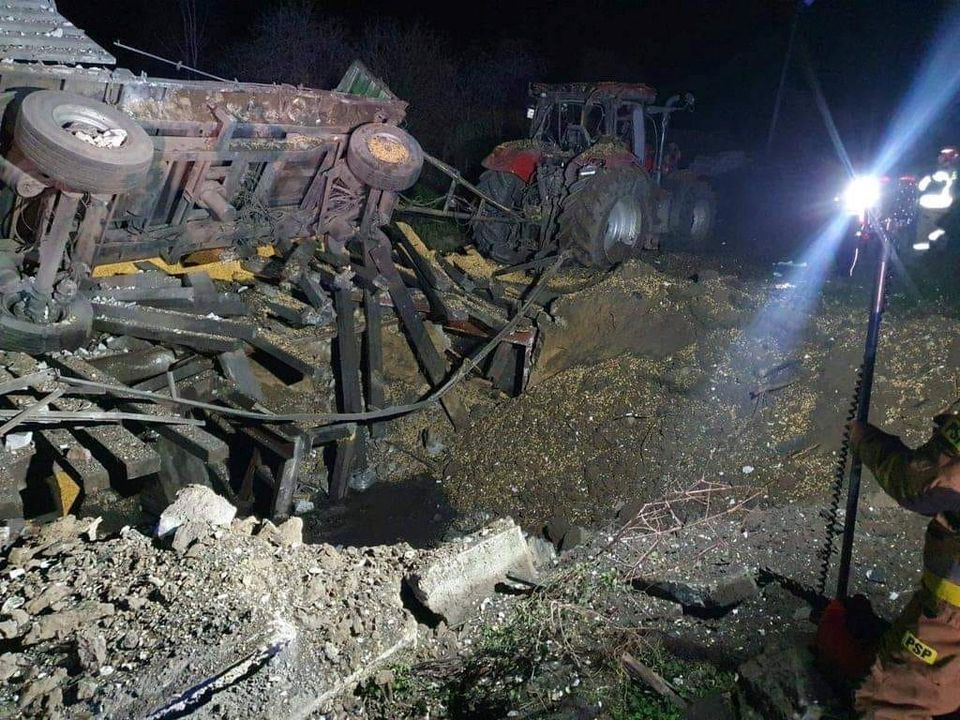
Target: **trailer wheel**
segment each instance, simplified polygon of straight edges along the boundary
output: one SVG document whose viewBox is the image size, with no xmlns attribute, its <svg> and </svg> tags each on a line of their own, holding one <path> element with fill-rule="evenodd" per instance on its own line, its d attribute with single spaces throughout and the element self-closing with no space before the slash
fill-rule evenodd
<svg viewBox="0 0 960 720">
<path fill-rule="evenodd" d="M 568 194 L 561 203 L 557 235 L 559 249 L 572 251 L 574 259 L 581 264 L 590 267 L 607 268 L 626 259 L 638 249 L 648 227 L 647 211 L 651 182 L 645 171 L 624 166 L 581 178 L 573 183 Z"/>
<path fill-rule="evenodd" d="M 59 317 L 53 322 L 45 323 L 37 323 L 18 314 L 17 307 L 24 297 L 19 293 L 11 293 L 0 298 L 0 350 L 23 352 L 30 354 L 40 354 L 65 350 L 75 350 L 88 340 L 92 332 L 93 310 L 90 301 L 82 297 L 77 297 L 68 305 L 61 309 Z"/>
<path fill-rule="evenodd" d="M 408 133 L 397 127 L 380 123 L 370 123 L 358 127 L 350 137 L 346 155 L 347 165 L 356 177 L 369 186 L 383 191 L 403 191 L 415 184 L 420 175 L 423 164 L 423 152 L 418 142 Z"/>
<path fill-rule="evenodd" d="M 671 192 L 670 226 L 671 234 L 681 248 L 696 251 L 702 250 L 713 236 L 716 212 L 716 198 L 714 193 L 706 182 L 683 177 L 668 185 Z"/>
<path fill-rule="evenodd" d="M 14 141 L 21 151 L 41 171 L 67 189 L 82 192 L 113 194 L 126 193 L 142 185 L 152 164 L 154 150 L 152 142 L 144 130 L 130 117 L 107 104 L 71 93 L 43 90 L 29 94 L 21 104 L 14 131 Z M 108 139 L 110 130 L 117 145 L 101 147 L 93 143 Z"/>
<path fill-rule="evenodd" d="M 534 249 L 525 247 L 521 243 L 522 229 L 517 223 L 492 221 L 477 219 L 471 223 L 473 239 L 481 254 L 510 265 L 521 263 L 530 259 Z M 486 194 L 505 206 L 521 210 L 525 197 L 532 191 L 536 191 L 536 186 L 530 186 L 514 173 L 490 170 L 486 170 L 480 176 L 477 187 Z M 478 217 L 499 217 L 503 215 L 503 211 L 485 204 Z M 538 196 L 533 202 L 539 202 Z"/>
</svg>

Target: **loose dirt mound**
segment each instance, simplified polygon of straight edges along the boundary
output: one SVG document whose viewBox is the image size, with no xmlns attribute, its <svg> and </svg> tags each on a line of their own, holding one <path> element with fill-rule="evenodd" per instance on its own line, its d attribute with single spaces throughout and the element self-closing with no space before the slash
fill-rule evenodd
<svg viewBox="0 0 960 720">
<path fill-rule="evenodd" d="M 862 352 L 867 300 L 866 288 L 847 281 L 829 282 L 817 304 L 808 302 L 811 292 L 801 283 L 741 282 L 707 273 L 698 281 L 670 277 L 640 263 L 629 263 L 592 288 L 556 299 L 541 322 L 542 346 L 530 389 L 521 397 L 475 408 L 473 428 L 454 439 L 442 481 L 454 507 L 462 512 L 508 514 L 533 527 L 559 512 L 582 524 L 604 522 L 623 506 L 703 478 L 763 487 L 766 499 L 823 498 L 827 492 Z M 955 368 L 960 355 L 960 322 L 941 315 L 914 316 L 898 310 L 896 297 L 885 320 L 872 418 L 917 444 L 929 433 L 929 418 L 959 395 Z"/>
</svg>

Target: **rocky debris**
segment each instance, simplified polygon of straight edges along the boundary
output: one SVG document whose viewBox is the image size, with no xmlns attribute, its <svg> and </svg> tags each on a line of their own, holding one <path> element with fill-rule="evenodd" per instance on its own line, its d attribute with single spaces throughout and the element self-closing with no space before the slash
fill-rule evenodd
<svg viewBox="0 0 960 720">
<path fill-rule="evenodd" d="M 212 533 L 211 527 L 206 521 L 193 520 L 189 520 L 175 528 L 171 545 L 173 550 L 181 554 L 187 553 L 192 545 Z"/>
<path fill-rule="evenodd" d="M 192 709 L 195 717 L 300 717 L 330 708 L 338 698 L 417 640 L 417 624 L 401 600 L 402 577 L 430 557 L 405 545 L 365 548 L 302 545 L 299 517 L 253 534 L 260 522 L 235 519 L 228 530 L 215 530 L 207 521 L 186 520 L 160 542 L 128 527 L 120 535 L 91 541 L 86 533 L 92 523 L 66 518 L 37 530 L 31 529 L 15 548 L 20 564 L 0 572 L 0 627 L 11 635 L 0 658 L 0 709 L 17 708 L 22 717 L 142 717 L 165 707 L 191 688 L 208 682 L 217 688 L 206 703 Z"/>
<path fill-rule="evenodd" d="M 811 639 L 804 637 L 789 637 L 770 644 L 760 655 L 744 663 L 738 670 L 737 698 L 742 720 L 793 720 L 801 718 L 841 717 L 844 705 L 816 666 L 816 660 L 811 649 Z"/>
<path fill-rule="evenodd" d="M 208 487 L 200 485 L 188 485 L 177 493 L 176 500 L 161 513 L 156 532 L 157 537 L 164 537 L 188 521 L 203 522 L 217 526 L 228 526 L 236 515 L 236 508 L 225 499 Z"/>
<path fill-rule="evenodd" d="M 572 524 L 569 520 L 562 516 L 553 516 L 547 522 L 544 528 L 544 533 L 548 539 L 552 542 L 557 551 L 562 553 L 580 545 L 584 542 L 585 534 L 583 528 Z"/>
<path fill-rule="evenodd" d="M 303 520 L 298 517 L 291 517 L 278 526 L 269 521 L 264 521 L 258 533 L 258 537 L 261 537 L 277 545 L 284 547 L 294 547 L 303 544 Z"/>
<path fill-rule="evenodd" d="M 416 598 L 428 609 L 443 618 L 449 626 L 458 624 L 474 613 L 476 604 L 493 593 L 497 583 L 502 582 L 510 575 L 529 581 L 536 580 L 537 574 L 527 544 L 519 527 L 510 518 L 494 521 L 487 528 L 441 548 L 405 577 Z"/>
<path fill-rule="evenodd" d="M 700 581 L 696 579 L 678 581 L 670 580 L 638 578 L 635 582 L 635 586 L 651 594 L 667 598 L 687 608 L 710 610 L 728 609 L 760 593 L 755 577 L 755 570 L 739 567 L 729 568 L 721 577 Z"/>
</svg>

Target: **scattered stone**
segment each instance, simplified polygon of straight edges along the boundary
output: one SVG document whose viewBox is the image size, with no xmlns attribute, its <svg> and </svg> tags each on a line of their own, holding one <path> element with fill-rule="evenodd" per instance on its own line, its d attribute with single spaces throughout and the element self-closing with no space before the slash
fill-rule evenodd
<svg viewBox="0 0 960 720">
<path fill-rule="evenodd" d="M 229 526 L 236 515 L 236 508 L 225 499 L 208 487 L 200 485 L 188 485 L 177 493 L 176 500 L 161 513 L 156 532 L 157 537 L 164 537 L 188 521 L 200 521 L 216 526 Z"/>
<path fill-rule="evenodd" d="M 295 502 L 293 511 L 295 515 L 302 515 L 311 512 L 315 509 L 315 505 L 312 501 L 302 498 L 298 498 Z"/>
<path fill-rule="evenodd" d="M 688 608 L 711 609 L 723 609 L 732 607 L 758 594 L 759 590 L 753 571 L 741 567 L 731 569 L 718 578 L 686 580 L 666 580 L 658 578 L 642 578 L 634 582 L 635 587 L 656 596 L 666 597 Z"/>
<path fill-rule="evenodd" d="M 59 667 L 55 672 L 47 676 L 34 681 L 27 686 L 20 698 L 18 705 L 21 710 L 25 709 L 39 699 L 43 698 L 58 688 L 67 676 L 67 671 Z"/>
<path fill-rule="evenodd" d="M 875 567 L 867 570 L 866 576 L 869 581 L 879 584 L 883 584 L 886 582 L 886 578 L 885 574 L 881 568 Z"/>
<path fill-rule="evenodd" d="M 20 635 L 19 626 L 15 621 L 10 620 L 0 622 L 0 636 L 4 639 L 12 639 Z"/>
<path fill-rule="evenodd" d="M 106 641 L 103 635 L 97 632 L 85 632 L 79 634 L 77 638 L 77 653 L 81 666 L 89 672 L 97 672 L 106 663 L 107 653 Z"/>
<path fill-rule="evenodd" d="M 768 644 L 760 655 L 744 663 L 738 670 L 737 703 L 743 720 L 792 720 L 799 718 L 841 717 L 845 715 L 841 710 L 843 705 L 826 680 L 816 668 L 816 660 L 810 648 L 810 640 L 800 637 L 789 637 Z"/>
<path fill-rule="evenodd" d="M 195 543 L 211 534 L 211 526 L 204 521 L 190 520 L 176 527 L 171 546 L 173 550 L 180 554 L 184 554 Z"/>
<path fill-rule="evenodd" d="M 22 655 L 10 652 L 0 654 L 0 682 L 5 682 L 16 674 L 22 661 Z"/>
<path fill-rule="evenodd" d="M 114 608 L 113 604 L 86 601 L 73 608 L 41 617 L 35 621 L 22 643 L 27 646 L 55 638 L 61 640 L 65 639 L 80 627 L 97 620 L 114 614 Z"/>
<path fill-rule="evenodd" d="M 230 530 L 241 535 L 249 536 L 252 535 L 259 522 L 255 516 L 248 516 L 247 517 L 233 521 L 230 526 Z"/>
<path fill-rule="evenodd" d="M 39 614 L 46 610 L 56 603 L 71 595 L 71 589 L 63 584 L 56 583 L 49 586 L 39 595 L 25 604 L 24 608 L 27 613 L 31 615 Z"/>
<path fill-rule="evenodd" d="M 279 525 L 277 529 L 281 539 L 281 544 L 288 547 L 298 546 L 303 544 L 302 532 L 303 530 L 303 520 L 298 517 L 291 517 Z"/>
<path fill-rule="evenodd" d="M 449 625 L 458 624 L 472 612 L 475 603 L 487 597 L 494 591 L 496 584 L 509 575 L 532 581 L 536 581 L 537 575 L 528 548 L 520 529 L 511 518 L 496 521 L 487 528 L 465 538 L 462 543 L 443 547 L 422 566 L 407 575 L 405 580 L 417 599 L 432 612 L 444 618 Z"/>
</svg>

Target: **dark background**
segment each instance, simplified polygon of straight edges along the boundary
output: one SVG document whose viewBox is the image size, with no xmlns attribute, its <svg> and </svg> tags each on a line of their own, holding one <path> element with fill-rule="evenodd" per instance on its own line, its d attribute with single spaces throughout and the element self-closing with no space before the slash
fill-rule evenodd
<svg viewBox="0 0 960 720">
<path fill-rule="evenodd" d="M 333 87 L 353 57 L 361 58 L 410 104 L 407 124 L 428 152 L 439 155 L 475 178 L 481 158 L 498 142 L 525 134 L 526 84 L 531 80 L 615 80 L 647 82 L 659 89 L 661 100 L 677 91 L 694 92 L 697 111 L 675 117 L 676 137 L 688 158 L 700 152 L 743 150 L 758 170 L 756 203 L 791 204 L 794 215 L 815 224 L 829 205 L 844 174 L 823 122 L 802 59 L 806 55 L 855 167 L 869 164 L 949 14 L 960 9 L 959 0 L 820 0 L 800 6 L 797 52 L 788 76 L 781 117 L 772 152 L 767 152 L 767 132 L 796 2 L 789 0 L 608 0 L 574 1 L 498 0 L 478 2 L 320 0 L 58 0 L 61 12 L 118 56 L 120 66 L 161 76 L 177 76 L 178 70 L 111 47 L 115 39 L 230 78 Z M 959 104 L 954 98 L 902 157 L 895 171 L 927 169 L 941 145 L 960 142 Z M 201 31 L 185 31 L 184 11 L 193 11 Z M 779 179 L 776 193 L 759 200 L 771 177 Z"/>
</svg>

